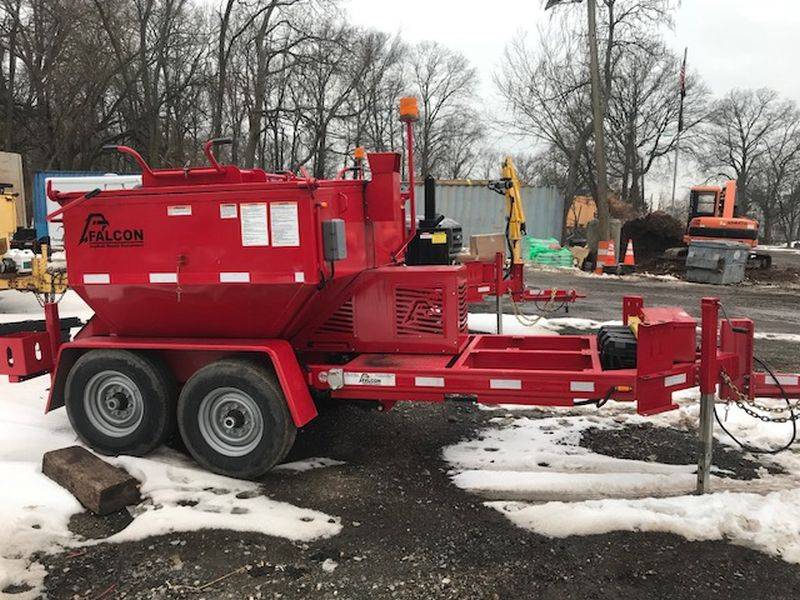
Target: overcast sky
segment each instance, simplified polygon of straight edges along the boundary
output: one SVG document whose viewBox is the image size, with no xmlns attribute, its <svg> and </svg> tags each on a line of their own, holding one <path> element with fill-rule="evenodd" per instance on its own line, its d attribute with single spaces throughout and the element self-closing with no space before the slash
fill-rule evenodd
<svg viewBox="0 0 800 600">
<path fill-rule="evenodd" d="M 800 79 L 797 74 L 798 44 L 800 37 L 800 0 L 684 0 L 675 17 L 675 27 L 665 32 L 666 41 L 679 49 L 689 47 L 689 68 L 698 70 L 715 95 L 720 95 L 735 87 L 771 87 L 800 103 Z M 347 0 L 351 18 L 355 23 L 391 32 L 400 32 L 406 41 L 436 40 L 465 54 L 480 71 L 484 96 L 493 93 L 491 77 L 501 58 L 504 47 L 520 30 L 534 33 L 539 24 L 547 24 L 549 17 L 542 9 L 543 0 L 496 0 L 489 2 L 478 0 Z M 560 10 L 575 10 L 579 7 L 565 7 Z"/>
<path fill-rule="evenodd" d="M 666 31 L 666 39 L 678 48 L 689 46 L 690 65 L 699 70 L 713 89 L 722 91 L 735 87 L 772 87 L 800 101 L 800 81 L 795 72 L 800 34 L 800 0 L 684 0 L 676 15 L 674 31 Z M 389 2 L 381 0 L 346 0 L 352 21 L 390 32 L 399 32 L 408 41 L 436 40 L 462 52 L 479 68 L 484 79 L 489 82 L 506 44 L 519 31 L 534 31 L 539 24 L 546 24 L 549 17 L 542 9 L 542 0 L 397 0 Z M 578 7 L 566 7 L 559 10 L 574 10 Z"/>
</svg>

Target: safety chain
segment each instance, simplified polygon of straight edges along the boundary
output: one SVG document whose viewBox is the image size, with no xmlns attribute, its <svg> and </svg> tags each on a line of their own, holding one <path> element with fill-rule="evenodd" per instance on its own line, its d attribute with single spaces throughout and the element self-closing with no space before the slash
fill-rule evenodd
<svg viewBox="0 0 800 600">
<path fill-rule="evenodd" d="M 508 292 L 511 302 L 514 315 L 519 323 L 526 327 L 533 327 L 547 314 L 558 311 L 560 307 L 554 308 L 550 307 L 555 303 L 555 299 L 557 294 L 557 289 L 553 288 L 550 292 L 550 298 L 546 300 L 542 308 L 536 307 L 542 313 L 532 318 L 522 312 L 513 297 L 513 293 L 509 290 Z"/>
<path fill-rule="evenodd" d="M 765 406 L 752 400 L 740 390 L 725 371 L 721 371 L 721 377 L 723 381 L 733 392 L 738 399 L 734 401 L 737 406 L 750 416 L 763 422 L 778 423 L 785 423 L 800 420 L 800 400 L 794 403 L 784 407 L 775 407 Z M 775 414 L 781 414 L 788 413 L 794 416 L 772 417 L 756 412 L 747 406 L 747 405 L 764 412 Z M 728 405 L 731 401 L 726 399 L 725 404 Z"/>
</svg>

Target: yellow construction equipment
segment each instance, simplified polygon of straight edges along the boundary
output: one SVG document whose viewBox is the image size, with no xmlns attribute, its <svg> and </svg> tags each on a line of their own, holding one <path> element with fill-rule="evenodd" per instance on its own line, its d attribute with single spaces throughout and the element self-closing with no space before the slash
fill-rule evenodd
<svg viewBox="0 0 800 600">
<path fill-rule="evenodd" d="M 8 184 L 0 183 L 0 258 L 11 249 L 11 239 L 17 228 L 17 221 L 16 198 L 13 194 L 6 193 L 6 189 L 12 186 Z"/>
<path fill-rule="evenodd" d="M 494 191 L 505 196 L 506 200 L 506 229 L 505 233 L 509 250 L 511 254 L 512 264 L 523 264 L 521 241 L 526 234 L 526 222 L 524 208 L 522 201 L 521 184 L 515 167 L 511 157 L 506 157 L 503 161 L 501 167 L 501 179 L 489 182 L 488 187 Z"/>
<path fill-rule="evenodd" d="M 9 258 L 5 258 L 12 249 L 12 239 L 17 228 L 16 194 L 7 193 L 7 189 L 12 187 L 8 184 L 0 183 L 0 291 L 13 289 L 21 291 L 28 291 L 44 295 L 51 299 L 55 296 L 65 293 L 67 286 L 67 279 L 65 269 L 61 268 L 54 268 L 48 262 L 48 246 L 42 245 L 40 253 L 32 258 L 30 272 L 26 271 L 21 274 L 16 268 L 16 263 Z"/>
<path fill-rule="evenodd" d="M 68 288 L 66 268 L 55 268 L 47 262 L 48 248 L 45 244 L 41 246 L 41 254 L 34 256 L 31 262 L 31 271 L 27 273 L 18 273 L 14 272 L 0 273 L 0 291 L 7 290 L 14 290 L 31 292 L 45 296 L 50 302 L 55 297 L 64 294 Z"/>
</svg>

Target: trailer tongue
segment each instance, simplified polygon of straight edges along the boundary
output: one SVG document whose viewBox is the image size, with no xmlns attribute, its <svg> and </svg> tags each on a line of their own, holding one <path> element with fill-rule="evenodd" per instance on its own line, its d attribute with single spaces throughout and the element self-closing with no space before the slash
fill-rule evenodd
<svg viewBox="0 0 800 600">
<path fill-rule="evenodd" d="M 673 409 L 672 392 L 700 384 L 704 392 L 719 384 L 722 398 L 800 396 L 796 375 L 778 376 L 779 382 L 753 371 L 753 324 L 746 320 L 719 321 L 719 302 L 703 300 L 700 352 L 696 346 L 698 323 L 682 309 L 649 308 L 636 296 L 623 300 L 624 326 L 585 336 L 472 335 L 468 330 L 467 305 L 489 293 L 520 300 L 571 302 L 580 296 L 573 291 L 525 289 L 521 264 L 507 268 L 504 260 L 451 265 L 458 227 L 428 222 L 417 231 L 413 186 L 402 192 L 398 153 L 368 154 L 369 178 L 358 162 L 352 179 L 325 180 L 218 164 L 213 149 L 226 139 L 207 143 L 208 167 L 154 170 L 131 148 L 114 148 L 133 157 L 142 168 L 142 188 L 84 194 L 49 194 L 62 207 L 49 218 L 63 220 L 70 286 L 94 309 L 94 318 L 70 341 L 64 342 L 56 303 L 45 304 L 47 331 L 17 331 L 0 337 L 0 372 L 15 382 L 50 372 L 52 379 L 48 411 L 64 405 L 75 430 L 87 444 L 101 453 L 144 455 L 177 431 L 199 463 L 216 472 L 239 477 L 257 477 L 281 460 L 292 446 L 297 429 L 317 416 L 312 395 L 375 402 L 387 409 L 400 400 L 506 403 L 568 407 L 590 402 L 600 405 L 611 399 L 633 401 L 643 416 Z M 408 247 L 425 249 L 416 256 L 435 256 L 437 264 L 405 264 L 404 257 Z M 416 106 L 408 100 L 402 107 L 411 149 Z M 433 252 L 438 243 L 447 244 L 447 251 Z"/>
</svg>

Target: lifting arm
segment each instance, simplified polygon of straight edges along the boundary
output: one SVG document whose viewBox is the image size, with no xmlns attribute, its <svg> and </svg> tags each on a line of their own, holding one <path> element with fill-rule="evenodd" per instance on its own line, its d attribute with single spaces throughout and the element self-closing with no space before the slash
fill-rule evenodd
<svg viewBox="0 0 800 600">
<path fill-rule="evenodd" d="M 506 197 L 506 237 L 513 264 L 523 264 L 520 241 L 526 233 L 526 219 L 522 201 L 521 186 L 515 166 L 511 157 L 507 157 L 502 163 L 500 180 L 489 182 L 488 187 L 492 190 Z"/>
</svg>

